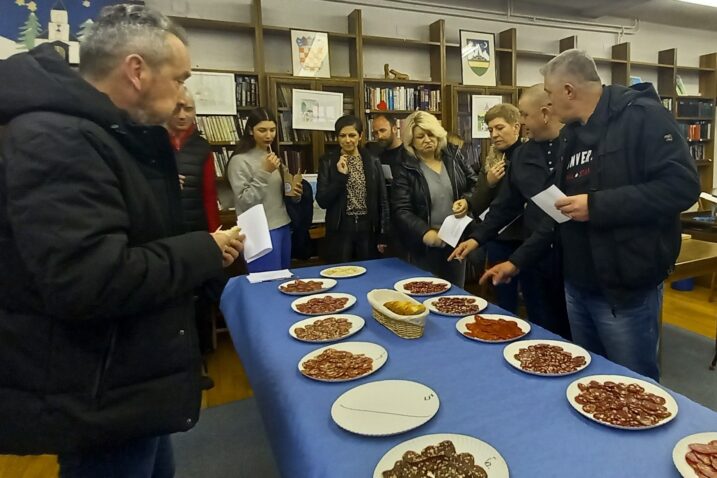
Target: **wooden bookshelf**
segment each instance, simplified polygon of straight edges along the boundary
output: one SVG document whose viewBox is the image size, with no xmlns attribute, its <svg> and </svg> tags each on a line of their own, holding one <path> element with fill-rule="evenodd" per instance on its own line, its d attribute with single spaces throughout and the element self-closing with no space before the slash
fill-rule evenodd
<svg viewBox="0 0 717 478">
<path fill-rule="evenodd" d="M 253 33 L 254 71 L 234 71 L 236 75 L 253 75 L 257 77 L 259 88 L 259 105 L 266 107 L 278 115 L 290 112 L 290 105 L 278 104 L 277 89 L 283 86 L 316 90 L 340 91 L 354 98 L 352 112 L 364 120 L 383 112 L 365 102 L 365 87 L 383 88 L 424 86 L 441 92 L 441 108 L 431 112 L 440 117 L 448 131 L 457 131 L 463 98 L 473 94 L 500 94 L 509 102 L 516 104 L 520 90 L 517 84 L 517 70 L 521 67 L 520 60 L 547 61 L 565 50 L 578 47 L 579 35 L 573 35 L 558 40 L 555 51 L 539 51 L 517 48 L 517 30 L 512 28 L 496 33 L 495 56 L 497 87 L 491 88 L 464 86 L 448 79 L 446 64 L 449 57 L 454 61 L 460 56 L 460 44 L 454 40 L 448 41 L 444 19 L 434 21 L 416 38 L 399 38 L 365 33 L 362 9 L 355 9 L 346 16 L 344 25 L 338 25 L 328 32 L 330 41 L 348 42 L 349 77 L 322 79 L 288 77 L 284 74 L 270 74 L 265 71 L 265 37 L 286 38 L 286 47 L 290 48 L 289 32 L 292 28 L 310 30 L 308 26 L 268 25 L 263 24 L 261 0 L 252 0 L 249 18 L 244 21 L 179 17 L 170 17 L 185 28 L 228 32 Z M 611 77 L 602 79 L 607 83 L 629 85 L 633 67 L 653 70 L 657 76 L 656 88 L 662 99 L 672 99 L 672 112 L 679 122 L 709 121 L 713 130 L 714 118 L 706 119 L 700 116 L 678 116 L 677 102 L 681 99 L 702 99 L 708 101 L 717 99 L 717 54 L 702 55 L 698 65 L 679 64 L 676 48 L 658 51 L 653 61 L 633 60 L 629 43 L 625 42 L 610 47 L 608 57 L 595 57 L 595 63 L 609 67 Z M 397 80 L 381 78 L 367 78 L 364 62 L 368 50 L 373 51 L 384 47 L 408 48 L 415 52 L 428 55 L 429 69 L 424 79 Z M 336 147 L 336 142 L 326 139 L 323 131 L 309 133 L 310 141 L 282 141 L 279 147 L 305 151 L 310 158 L 313 169 L 326 147 Z M 703 190 L 711 191 L 714 154 L 714 130 L 709 139 L 690 140 L 689 145 L 704 145 L 706 158 L 698 162 Z M 700 96 L 678 96 L 676 88 L 677 74 L 698 75 Z M 412 113 L 407 109 L 384 112 L 401 116 Z M 250 108 L 242 107 L 239 112 L 244 113 Z M 203 71 L 227 71 L 207 69 Z"/>
</svg>

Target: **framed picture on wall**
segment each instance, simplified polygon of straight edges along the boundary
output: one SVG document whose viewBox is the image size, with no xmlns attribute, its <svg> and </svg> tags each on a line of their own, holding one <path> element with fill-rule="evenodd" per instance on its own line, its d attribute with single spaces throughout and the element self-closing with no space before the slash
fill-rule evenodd
<svg viewBox="0 0 717 478">
<path fill-rule="evenodd" d="M 294 129 L 333 131 L 336 120 L 343 115 L 343 94 L 339 93 L 320 91 L 294 89 L 292 95 L 292 124 Z"/>
<path fill-rule="evenodd" d="M 491 33 L 485 33 L 460 30 L 461 61 L 462 71 L 462 83 L 465 85 L 496 86 L 495 47 L 495 36 Z"/>
<path fill-rule="evenodd" d="M 471 119 L 472 125 L 472 138 L 490 138 L 490 134 L 487 126 L 485 122 L 485 115 L 490 108 L 503 102 L 502 96 L 486 95 L 472 95 Z"/>
<path fill-rule="evenodd" d="M 329 50 L 328 33 L 324 32 L 320 32 L 297 30 L 291 29 L 291 36 L 293 75 L 301 77 L 330 78 L 330 71 Z"/>
</svg>

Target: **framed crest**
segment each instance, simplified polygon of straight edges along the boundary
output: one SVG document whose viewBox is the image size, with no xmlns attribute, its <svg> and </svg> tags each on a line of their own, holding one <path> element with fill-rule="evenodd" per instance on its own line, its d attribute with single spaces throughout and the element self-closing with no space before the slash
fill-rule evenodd
<svg viewBox="0 0 717 478">
<path fill-rule="evenodd" d="M 327 32 L 320 32 L 297 30 L 291 29 L 291 36 L 293 75 L 303 77 L 330 78 L 329 44 Z"/>
<path fill-rule="evenodd" d="M 467 85 L 490 86 L 496 86 L 496 81 L 495 36 L 491 33 L 485 33 L 460 30 L 461 61 L 462 69 L 462 84 Z"/>
</svg>

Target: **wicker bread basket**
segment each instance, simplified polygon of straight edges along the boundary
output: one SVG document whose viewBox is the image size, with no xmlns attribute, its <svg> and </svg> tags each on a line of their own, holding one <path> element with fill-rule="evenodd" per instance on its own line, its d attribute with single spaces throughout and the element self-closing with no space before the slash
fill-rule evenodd
<svg viewBox="0 0 717 478">
<path fill-rule="evenodd" d="M 390 289 L 376 289 L 371 291 L 367 294 L 367 298 L 372 308 L 372 315 L 376 321 L 390 330 L 400 337 L 406 339 L 416 339 L 422 337 L 424 330 L 425 322 L 429 312 L 426 310 L 420 314 L 409 316 L 405 316 L 397 314 L 391 311 L 384 306 L 385 303 L 391 301 L 408 301 L 420 304 L 418 301 L 403 293 Z"/>
</svg>

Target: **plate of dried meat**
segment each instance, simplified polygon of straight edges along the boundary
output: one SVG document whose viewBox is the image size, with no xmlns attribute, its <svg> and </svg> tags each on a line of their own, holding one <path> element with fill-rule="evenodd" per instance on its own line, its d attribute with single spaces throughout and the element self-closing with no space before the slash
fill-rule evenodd
<svg viewBox="0 0 717 478">
<path fill-rule="evenodd" d="M 591 357 L 588 351 L 577 345 L 568 342 L 553 340 L 542 340 L 523 340 L 511 343 L 504 348 L 503 354 L 505 359 L 510 365 L 526 373 L 542 376 L 562 376 L 576 373 L 587 367 L 591 361 Z"/>
<path fill-rule="evenodd" d="M 471 436 L 456 434 L 431 434 L 414 438 L 395 446 L 384 455 L 374 469 L 373 478 L 402 478 L 446 476 L 469 476 L 473 478 L 509 478 L 509 470 L 506 461 L 494 447 L 487 443 Z"/>
<path fill-rule="evenodd" d="M 289 334 L 294 338 L 300 341 L 315 343 L 328 342 L 332 342 L 344 339 L 353 335 L 363 328 L 365 324 L 364 319 L 356 315 L 344 314 L 335 314 L 308 318 L 297 322 L 292 325 L 289 330 Z"/>
<path fill-rule="evenodd" d="M 388 356 L 387 350 L 378 344 L 367 342 L 343 342 L 320 348 L 305 355 L 298 363 L 299 372 L 309 378 L 320 381 L 329 382 L 344 382 L 359 379 L 374 373 L 386 363 Z"/>
<path fill-rule="evenodd" d="M 673 461 L 679 473 L 685 478 L 700 478 L 717 476 L 717 432 L 704 432 L 690 435 L 680 440 L 673 449 Z"/>
<path fill-rule="evenodd" d="M 310 279 L 296 279 L 282 283 L 278 286 L 278 290 L 283 293 L 289 295 L 295 295 L 300 296 L 321 293 L 331 289 L 336 286 L 337 281 L 333 279 L 321 278 L 312 278 Z"/>
<path fill-rule="evenodd" d="M 488 302 L 480 297 L 464 295 L 445 295 L 447 296 L 435 297 L 425 300 L 423 303 L 430 312 L 441 315 L 453 317 L 464 317 L 471 314 L 476 314 L 483 310 L 488 306 Z"/>
<path fill-rule="evenodd" d="M 339 313 L 352 307 L 356 302 L 356 297 L 352 295 L 343 293 L 324 293 L 304 297 L 294 300 L 291 304 L 291 308 L 296 312 L 305 315 L 322 315 L 335 313 Z"/>
<path fill-rule="evenodd" d="M 643 380 L 626 376 L 616 375 L 595 375 L 580 378 L 574 381 L 569 385 L 566 391 L 567 398 L 572 407 L 582 415 L 596 422 L 610 427 L 628 430 L 641 430 L 653 428 L 664 425 L 674 419 L 678 412 L 678 405 L 672 396 L 665 390 L 658 386 Z"/>
<path fill-rule="evenodd" d="M 481 342 L 496 343 L 508 342 L 519 339 L 530 332 L 531 328 L 529 323 L 521 319 L 511 316 L 496 314 L 477 314 L 469 316 L 463 318 L 456 323 L 456 328 L 464 337 Z"/>
<path fill-rule="evenodd" d="M 429 296 L 441 294 L 447 291 L 451 288 L 451 283 L 443 279 L 432 277 L 416 277 L 398 281 L 394 285 L 395 290 L 413 296 Z"/>
</svg>

